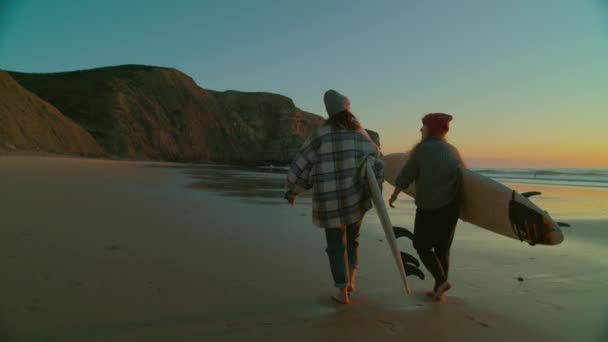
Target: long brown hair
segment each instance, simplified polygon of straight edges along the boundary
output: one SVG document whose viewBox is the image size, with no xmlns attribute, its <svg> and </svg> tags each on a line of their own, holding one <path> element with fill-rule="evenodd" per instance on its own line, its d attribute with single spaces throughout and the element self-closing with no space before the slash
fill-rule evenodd
<svg viewBox="0 0 608 342">
<path fill-rule="evenodd" d="M 324 125 L 330 125 L 335 130 L 343 130 L 341 129 L 356 130 L 361 129 L 361 125 L 357 118 L 350 111 L 347 110 L 340 112 L 331 116 L 325 121 Z"/>
</svg>

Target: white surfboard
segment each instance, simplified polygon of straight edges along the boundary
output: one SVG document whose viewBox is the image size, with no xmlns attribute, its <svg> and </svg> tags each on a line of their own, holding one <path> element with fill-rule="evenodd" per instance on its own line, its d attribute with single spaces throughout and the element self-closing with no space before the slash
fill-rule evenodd
<svg viewBox="0 0 608 342">
<path fill-rule="evenodd" d="M 460 219 L 480 227 L 511 238 L 527 242 L 532 245 L 538 244 L 543 245 L 556 245 L 562 242 L 564 238 L 560 227 L 568 224 L 555 222 L 551 216 L 528 199 L 528 197 L 540 194 L 536 192 L 520 194 L 506 186 L 471 170 L 463 169 L 463 200 L 460 215 Z M 396 153 L 384 156 L 385 170 L 385 181 L 394 186 L 398 175 L 408 159 L 408 153 Z M 412 197 L 415 197 L 415 184 L 411 184 L 404 192 Z"/>
<path fill-rule="evenodd" d="M 410 288 L 407 280 L 407 276 L 397 244 L 391 221 L 386 208 L 383 197 L 371 164 L 372 162 L 369 158 L 365 163 L 365 170 L 367 181 L 371 191 L 373 204 L 376 209 L 388 243 L 400 273 L 406 293 L 410 295 Z"/>
</svg>

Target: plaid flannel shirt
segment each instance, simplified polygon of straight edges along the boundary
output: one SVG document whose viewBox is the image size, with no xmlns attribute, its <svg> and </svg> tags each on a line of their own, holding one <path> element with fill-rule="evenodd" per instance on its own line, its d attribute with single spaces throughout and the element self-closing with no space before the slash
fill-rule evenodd
<svg viewBox="0 0 608 342">
<path fill-rule="evenodd" d="M 323 126 L 316 129 L 304 143 L 291 165 L 287 177 L 287 190 L 285 197 L 295 196 L 308 189 L 313 189 L 312 208 L 312 220 L 315 225 L 322 228 L 338 228 L 358 222 L 368 210 L 372 207 L 371 196 L 362 168 L 367 158 L 371 156 L 375 160 L 374 169 L 378 182 L 381 186 L 384 179 L 384 167 L 378 147 L 372 142 L 367 133 L 348 130 L 333 130 L 331 126 Z"/>
</svg>

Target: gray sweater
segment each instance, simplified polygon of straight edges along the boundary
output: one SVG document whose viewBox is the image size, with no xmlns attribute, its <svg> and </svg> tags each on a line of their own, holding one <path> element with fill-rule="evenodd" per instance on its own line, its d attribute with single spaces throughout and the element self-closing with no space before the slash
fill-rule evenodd
<svg viewBox="0 0 608 342">
<path fill-rule="evenodd" d="M 402 189 L 406 189 L 411 183 L 415 181 L 416 187 L 416 195 L 415 202 L 418 207 L 424 209 L 435 209 L 440 208 L 448 204 L 455 199 L 460 186 L 461 176 L 461 170 L 465 165 L 457 149 L 448 143 L 442 138 L 432 136 L 423 140 L 414 150 L 395 181 L 396 186 Z"/>
</svg>

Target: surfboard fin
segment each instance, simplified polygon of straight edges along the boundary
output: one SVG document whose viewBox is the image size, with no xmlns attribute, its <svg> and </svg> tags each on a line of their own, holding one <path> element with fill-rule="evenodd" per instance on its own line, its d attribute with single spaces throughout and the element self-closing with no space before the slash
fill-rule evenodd
<svg viewBox="0 0 608 342">
<path fill-rule="evenodd" d="M 558 226 L 561 227 L 571 227 L 570 224 L 563 222 L 557 222 Z"/>
<path fill-rule="evenodd" d="M 529 191 L 531 192 L 527 192 L 521 193 L 521 195 L 527 198 L 534 196 L 541 195 L 541 192 L 535 191 Z"/>
<path fill-rule="evenodd" d="M 522 241 L 526 241 L 532 246 L 539 244 L 551 244 L 551 233 L 553 229 L 549 223 L 541 213 L 521 203 L 514 200 L 515 192 L 513 190 L 511 202 L 509 200 L 509 216 L 515 235 Z"/>
<path fill-rule="evenodd" d="M 404 252 L 400 252 L 401 257 L 404 265 L 408 264 L 412 264 L 416 266 L 416 267 L 420 267 L 420 262 L 413 256 L 409 254 Z"/>
<path fill-rule="evenodd" d="M 423 280 L 425 279 L 424 273 L 419 269 L 420 266 L 420 262 L 413 256 L 404 252 L 400 252 L 401 257 L 404 268 L 407 274 L 407 276 L 415 276 Z"/>
<path fill-rule="evenodd" d="M 406 229 L 407 228 L 393 226 L 393 230 L 396 237 L 397 238 L 402 237 L 406 237 L 413 241 L 414 237 L 414 235 L 410 230 Z"/>
<path fill-rule="evenodd" d="M 423 272 L 417 267 L 413 265 L 409 264 L 404 264 L 404 267 L 406 272 L 408 276 L 415 276 L 423 280 L 425 279 L 425 276 Z"/>
</svg>

